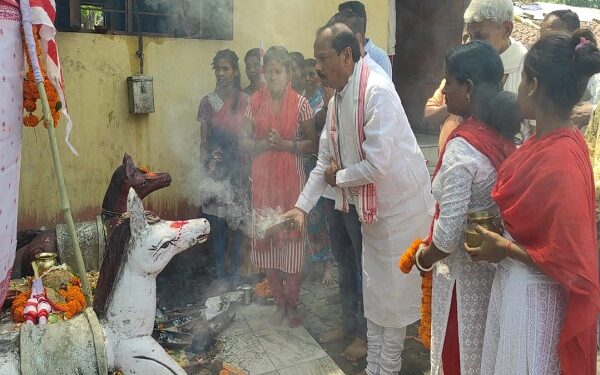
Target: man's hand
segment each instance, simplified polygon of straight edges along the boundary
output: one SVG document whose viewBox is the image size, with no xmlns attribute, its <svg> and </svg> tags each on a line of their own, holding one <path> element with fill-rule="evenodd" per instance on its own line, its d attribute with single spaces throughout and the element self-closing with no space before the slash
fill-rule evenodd
<svg viewBox="0 0 600 375">
<path fill-rule="evenodd" d="M 331 187 L 335 187 L 337 186 L 336 179 L 336 174 L 339 170 L 339 168 L 334 160 L 333 159 L 330 161 L 330 165 L 324 173 L 324 176 L 326 181 Z"/>
<path fill-rule="evenodd" d="M 298 208 L 293 208 L 284 214 L 284 218 L 287 220 L 288 219 L 293 219 L 293 225 L 292 229 L 297 230 L 298 230 L 302 229 L 304 224 L 306 213 L 300 209 Z"/>
</svg>

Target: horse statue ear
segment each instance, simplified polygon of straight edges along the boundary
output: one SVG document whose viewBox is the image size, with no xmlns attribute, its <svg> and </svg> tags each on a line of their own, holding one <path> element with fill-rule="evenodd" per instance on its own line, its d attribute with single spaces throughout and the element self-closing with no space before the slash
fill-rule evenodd
<svg viewBox="0 0 600 375">
<path fill-rule="evenodd" d="M 131 232 L 134 237 L 140 237 L 143 232 L 145 231 L 148 226 L 146 221 L 144 208 L 141 200 L 133 188 L 129 189 L 127 204 L 127 210 L 130 216 L 130 224 Z"/>
<path fill-rule="evenodd" d="M 123 162 L 124 166 L 125 164 L 125 174 L 128 179 L 129 179 L 133 178 L 134 174 L 135 166 L 132 157 L 126 153 L 124 155 Z"/>
</svg>

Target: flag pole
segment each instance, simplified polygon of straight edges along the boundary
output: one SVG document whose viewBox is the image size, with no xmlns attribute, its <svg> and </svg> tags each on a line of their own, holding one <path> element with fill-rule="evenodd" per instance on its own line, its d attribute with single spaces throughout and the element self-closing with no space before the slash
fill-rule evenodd
<svg viewBox="0 0 600 375">
<path fill-rule="evenodd" d="M 23 30 L 28 52 L 31 62 L 31 67 L 40 96 L 42 107 L 44 121 L 47 129 L 58 187 L 61 205 L 61 210 L 67 225 L 75 257 L 75 265 L 76 271 L 81 281 L 82 291 L 86 300 L 87 306 L 92 306 L 91 291 L 73 219 L 64 178 L 58 147 L 56 133 L 54 128 L 54 124 L 44 84 L 44 79 L 39 64 L 36 51 L 35 41 L 32 28 L 30 7 L 29 0 L 20 0 Z"/>
</svg>

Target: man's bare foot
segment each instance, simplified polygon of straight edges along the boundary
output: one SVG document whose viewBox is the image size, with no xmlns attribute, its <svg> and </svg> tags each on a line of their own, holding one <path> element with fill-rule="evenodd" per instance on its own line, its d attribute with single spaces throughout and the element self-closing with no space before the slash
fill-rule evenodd
<svg viewBox="0 0 600 375">
<path fill-rule="evenodd" d="M 285 308 L 281 307 L 277 307 L 276 311 L 269 317 L 268 321 L 271 325 L 276 326 L 280 326 L 282 323 L 286 315 L 286 311 Z"/>
<path fill-rule="evenodd" d="M 336 328 L 326 332 L 319 336 L 319 341 L 324 344 L 329 343 L 335 342 L 343 340 L 346 336 L 344 332 L 341 328 Z"/>
<path fill-rule="evenodd" d="M 322 284 L 325 285 L 330 285 L 334 283 L 335 281 L 333 277 L 332 268 L 331 262 L 327 261 L 325 261 L 323 267 L 323 275 Z"/>
<path fill-rule="evenodd" d="M 296 328 L 303 324 L 303 319 L 299 313 L 297 309 L 297 307 L 288 307 L 287 310 L 289 326 L 292 328 Z"/>
<path fill-rule="evenodd" d="M 350 345 L 346 348 L 342 354 L 342 358 L 343 357 L 350 361 L 354 362 L 366 357 L 367 353 L 367 341 L 361 338 L 356 337 Z"/>
</svg>

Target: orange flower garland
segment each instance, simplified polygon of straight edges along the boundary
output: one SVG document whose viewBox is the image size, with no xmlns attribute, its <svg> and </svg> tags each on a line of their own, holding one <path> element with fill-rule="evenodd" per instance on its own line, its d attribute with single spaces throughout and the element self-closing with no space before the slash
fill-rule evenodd
<svg viewBox="0 0 600 375">
<path fill-rule="evenodd" d="M 82 292 L 80 286 L 74 285 L 69 285 L 66 290 L 60 289 L 59 293 L 65 298 L 66 302 L 61 304 L 61 303 L 56 304 L 57 308 L 65 313 L 64 315 L 65 319 L 69 319 L 76 315 L 85 308 L 86 304 L 85 297 Z"/>
<path fill-rule="evenodd" d="M 17 323 L 24 323 L 25 319 L 23 313 L 25 306 L 31 294 L 31 290 L 27 290 L 18 294 L 13 301 L 11 308 L 13 321 Z"/>
<path fill-rule="evenodd" d="M 421 341 L 425 347 L 430 348 L 431 344 L 431 315 L 432 293 L 432 271 L 426 272 L 422 275 L 422 282 L 421 286 L 422 290 L 421 313 L 421 320 L 419 328 L 419 334 Z M 400 258 L 398 262 L 398 266 L 403 273 L 408 274 L 415 264 L 416 258 L 416 254 L 421 244 L 426 243 L 419 239 L 413 242 Z"/>
<path fill-rule="evenodd" d="M 37 116 L 32 113 L 37 109 L 36 102 L 40 97 L 31 66 L 32 66 L 30 56 L 26 53 L 28 69 L 23 82 L 23 108 L 30 114 L 23 117 L 23 122 L 25 127 L 36 127 L 41 121 Z M 49 80 L 43 61 L 39 40 L 38 30 L 34 27 L 34 33 L 36 45 L 36 52 L 40 66 L 41 71 L 44 78 L 44 85 L 48 100 L 54 125 L 57 128 L 60 117 L 60 110 L 62 107 L 57 91 Z M 23 37 L 23 47 L 26 52 L 27 50 L 25 39 Z M 46 128 L 46 123 L 43 124 Z"/>
</svg>

